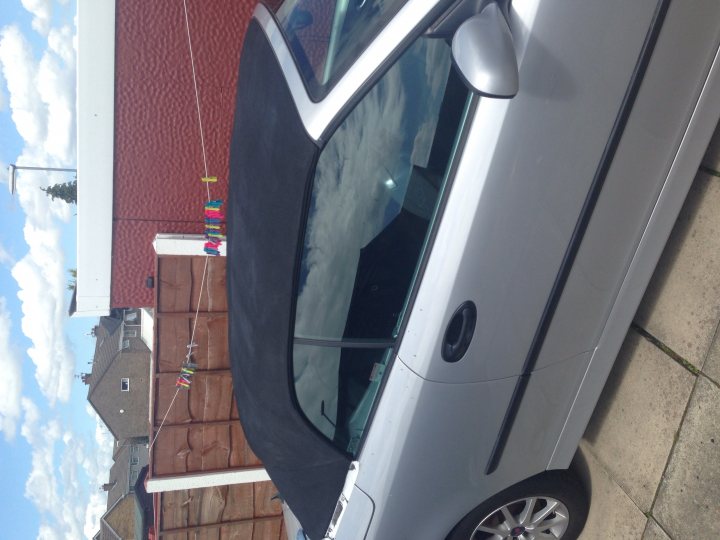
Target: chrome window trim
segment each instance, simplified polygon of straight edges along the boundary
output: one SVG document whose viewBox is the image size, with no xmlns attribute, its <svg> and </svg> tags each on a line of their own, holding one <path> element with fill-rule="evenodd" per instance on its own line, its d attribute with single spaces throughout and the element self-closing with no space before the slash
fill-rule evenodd
<svg viewBox="0 0 720 540">
<path fill-rule="evenodd" d="M 441 0 L 409 0 L 398 12 L 358 58 L 327 95 L 323 100 L 314 103 L 310 98 L 286 41 L 271 12 L 262 3 L 256 6 L 253 16 L 258 22 L 269 40 L 289 87 L 294 102 L 307 133 L 316 142 L 320 141 L 325 132 L 344 107 L 381 66 L 387 57 L 393 53 L 413 30 Z"/>
</svg>

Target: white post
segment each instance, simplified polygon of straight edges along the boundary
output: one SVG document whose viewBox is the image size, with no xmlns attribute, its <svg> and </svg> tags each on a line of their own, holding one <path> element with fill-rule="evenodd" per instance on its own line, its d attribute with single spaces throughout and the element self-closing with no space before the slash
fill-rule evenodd
<svg viewBox="0 0 720 540">
<path fill-rule="evenodd" d="M 225 470 L 208 472 L 185 474 L 156 478 L 150 478 L 147 483 L 147 492 L 151 493 L 190 489 L 202 488 L 226 485 L 258 482 L 271 480 L 264 467 L 254 467 L 250 468 L 237 470 Z"/>
</svg>

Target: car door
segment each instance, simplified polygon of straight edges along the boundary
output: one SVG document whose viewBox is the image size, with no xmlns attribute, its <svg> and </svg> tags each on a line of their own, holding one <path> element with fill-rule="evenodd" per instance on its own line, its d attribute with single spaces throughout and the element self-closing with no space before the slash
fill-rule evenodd
<svg viewBox="0 0 720 540">
<path fill-rule="evenodd" d="M 450 188 L 414 299 L 410 303 L 397 357 L 374 415 L 360 457 L 361 471 L 357 483 L 377 504 L 369 534 L 435 538 L 485 497 L 545 469 L 595 343 L 591 341 L 576 343 L 548 362 L 529 386 L 530 354 L 539 354 L 541 344 L 535 343 L 567 253 L 607 157 L 607 147 L 612 139 L 660 4 L 647 1 L 628 6 L 621 4 L 558 5 L 546 2 L 513 4 L 511 22 L 519 52 L 520 92 L 510 102 L 479 98 L 461 142 Z M 442 360 L 443 345 L 456 312 L 469 300 L 476 306 L 475 331 L 467 351 L 458 362 Z M 526 384 L 524 407 L 536 413 L 522 418 L 527 431 L 502 459 L 498 441 L 514 395 Z"/>
</svg>

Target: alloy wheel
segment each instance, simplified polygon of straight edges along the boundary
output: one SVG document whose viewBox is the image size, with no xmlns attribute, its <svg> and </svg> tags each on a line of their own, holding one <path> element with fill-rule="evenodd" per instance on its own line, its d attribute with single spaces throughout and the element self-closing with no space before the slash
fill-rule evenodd
<svg viewBox="0 0 720 540">
<path fill-rule="evenodd" d="M 561 502 L 553 498 L 540 496 L 516 500 L 498 508 L 486 516 L 475 528 L 469 540 L 549 540 L 562 538 L 569 525 L 569 513 L 567 507 Z"/>
</svg>

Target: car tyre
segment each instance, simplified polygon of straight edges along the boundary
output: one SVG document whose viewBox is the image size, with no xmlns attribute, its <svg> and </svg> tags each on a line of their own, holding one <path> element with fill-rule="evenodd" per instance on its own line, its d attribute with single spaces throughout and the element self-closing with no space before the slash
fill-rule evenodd
<svg viewBox="0 0 720 540">
<path fill-rule="evenodd" d="M 572 540 L 577 539 L 585 524 L 589 507 L 587 495 L 583 485 L 575 474 L 570 471 L 549 471 L 532 477 L 501 492 L 479 505 L 460 521 L 448 536 L 446 540 L 462 540 L 511 539 L 526 540 L 555 539 Z"/>
</svg>

